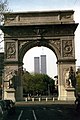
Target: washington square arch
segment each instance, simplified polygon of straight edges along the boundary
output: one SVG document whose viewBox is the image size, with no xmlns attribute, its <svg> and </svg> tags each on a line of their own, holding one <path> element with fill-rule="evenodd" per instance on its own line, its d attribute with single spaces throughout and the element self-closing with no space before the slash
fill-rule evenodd
<svg viewBox="0 0 80 120">
<path fill-rule="evenodd" d="M 67 79 L 70 69 L 75 72 L 76 65 L 75 52 L 75 38 L 74 40 L 75 35 L 75 31 L 78 25 L 74 20 L 74 11 L 72 10 L 63 10 L 59 11 L 49 11 L 37 12 L 11 13 L 5 13 L 4 16 L 4 24 L 1 28 L 4 34 L 4 47 L 5 45 L 4 57 L 4 99 L 9 99 L 11 98 L 15 100 L 23 100 L 23 90 L 21 76 L 22 76 L 23 62 L 23 58 L 26 52 L 30 49 L 37 46 L 42 46 L 46 47 L 50 49 L 55 53 L 57 59 L 57 63 L 58 83 L 58 91 L 59 95 L 58 96 L 58 100 L 75 100 L 75 87 L 72 83 L 72 82 L 66 80 L 70 80 L 68 79 Z M 10 81 L 13 75 L 17 74 L 16 77 L 16 81 L 18 82 L 13 84 L 17 84 L 16 87 L 17 88 L 11 87 L 10 86 Z M 52 66 L 52 67 L 54 71 L 54 66 Z M 67 82 L 68 82 L 70 83 L 68 84 Z"/>
</svg>

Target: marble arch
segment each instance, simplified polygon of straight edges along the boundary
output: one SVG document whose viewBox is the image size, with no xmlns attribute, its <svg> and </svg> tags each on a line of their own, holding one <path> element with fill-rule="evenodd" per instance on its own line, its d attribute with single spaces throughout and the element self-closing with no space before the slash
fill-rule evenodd
<svg viewBox="0 0 80 120">
<path fill-rule="evenodd" d="M 12 76 L 12 73 L 17 70 L 20 77 L 21 75 L 22 67 L 23 63 L 22 62 L 24 55 L 26 52 L 27 51 L 33 47 L 38 46 L 44 46 L 50 48 L 55 54 L 57 58 L 58 72 L 58 89 L 59 93 L 58 100 L 75 100 L 75 88 L 73 87 L 66 87 L 66 82 L 65 77 L 66 73 L 70 68 L 72 66 L 75 73 L 76 58 L 75 60 L 75 41 L 74 37 L 75 35 L 75 31 L 78 25 L 74 20 L 74 11 L 72 10 L 64 10 L 60 11 L 49 11 L 37 12 L 11 13 L 5 13 L 4 16 L 4 24 L 1 28 L 4 33 L 4 46 L 5 44 L 4 61 L 5 65 L 4 66 L 4 81 L 5 79 L 4 86 L 4 99 L 10 98 L 18 100 L 22 100 L 23 99 L 22 90 L 22 82 L 20 78 L 19 77 L 16 90 L 13 88 L 9 88 L 9 82 Z"/>
</svg>

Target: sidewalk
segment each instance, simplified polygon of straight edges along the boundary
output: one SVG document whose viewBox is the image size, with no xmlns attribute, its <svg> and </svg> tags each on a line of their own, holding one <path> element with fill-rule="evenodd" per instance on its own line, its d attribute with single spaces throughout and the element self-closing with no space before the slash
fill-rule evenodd
<svg viewBox="0 0 80 120">
<path fill-rule="evenodd" d="M 20 101 L 15 103 L 15 105 L 41 105 L 50 104 L 48 105 L 53 104 L 66 104 L 67 105 L 72 104 L 70 105 L 75 105 L 74 101 L 61 101 L 57 100 L 53 101 L 48 100 L 50 101 Z"/>
</svg>

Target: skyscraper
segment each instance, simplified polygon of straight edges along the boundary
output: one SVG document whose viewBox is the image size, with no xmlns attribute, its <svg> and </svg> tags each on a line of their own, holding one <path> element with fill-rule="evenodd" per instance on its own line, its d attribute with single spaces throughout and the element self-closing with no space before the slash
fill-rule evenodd
<svg viewBox="0 0 80 120">
<path fill-rule="evenodd" d="M 40 56 L 41 60 L 41 72 L 42 74 L 46 74 L 47 73 L 46 68 L 46 55 L 42 55 Z"/>
<path fill-rule="evenodd" d="M 39 57 L 34 57 L 34 73 L 40 73 L 40 62 Z"/>
<path fill-rule="evenodd" d="M 34 73 L 39 73 L 46 74 L 47 73 L 46 66 L 46 55 L 42 55 L 39 57 L 34 57 Z"/>
</svg>

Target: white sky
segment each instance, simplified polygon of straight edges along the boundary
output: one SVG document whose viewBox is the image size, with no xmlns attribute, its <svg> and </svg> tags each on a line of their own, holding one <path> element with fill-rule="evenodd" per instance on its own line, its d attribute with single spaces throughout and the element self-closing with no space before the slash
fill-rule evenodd
<svg viewBox="0 0 80 120">
<path fill-rule="evenodd" d="M 44 11 L 48 10 L 46 11 L 53 10 L 73 10 L 75 11 L 74 18 L 74 19 L 76 23 L 80 23 L 80 0 L 8 0 L 9 8 L 12 9 L 10 10 L 14 12 L 33 11 Z M 33 48 L 29 50 L 26 54 L 24 58 L 24 61 L 22 61 L 26 64 L 23 66 L 27 68 L 27 71 L 32 72 L 34 71 L 34 57 L 37 56 L 41 56 L 39 55 L 43 54 L 47 55 L 47 71 L 48 75 L 51 75 L 49 76 L 54 77 L 57 73 L 56 67 L 57 69 L 56 61 L 57 61 L 55 56 L 53 52 L 49 49 L 44 47 L 37 47 L 39 48 L 35 47 L 37 48 Z M 79 41 L 80 35 L 80 24 L 76 30 L 75 35 L 75 55 L 77 60 L 76 65 L 76 66 L 80 66 L 80 39 Z M 0 44 L 0 47 L 4 46 L 2 45 L 4 44 Z"/>
</svg>

